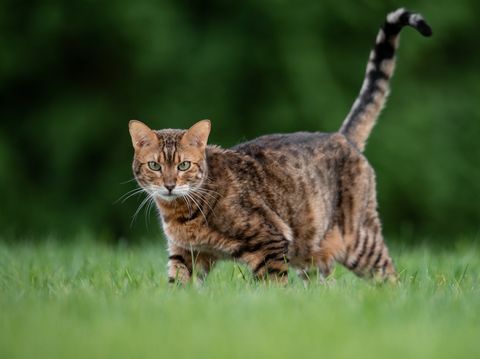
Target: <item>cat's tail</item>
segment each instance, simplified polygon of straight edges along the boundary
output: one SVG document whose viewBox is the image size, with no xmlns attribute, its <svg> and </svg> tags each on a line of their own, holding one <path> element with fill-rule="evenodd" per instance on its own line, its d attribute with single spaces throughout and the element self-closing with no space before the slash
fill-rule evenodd
<svg viewBox="0 0 480 359">
<path fill-rule="evenodd" d="M 432 32 L 431 28 L 426 22 L 420 14 L 410 12 L 402 8 L 394 11 L 388 14 L 385 22 L 378 32 L 375 45 L 371 51 L 362 88 L 348 115 L 344 121 L 340 130 L 360 151 L 363 151 L 368 137 L 384 105 L 390 89 L 389 82 L 393 74 L 395 65 L 395 53 L 398 47 L 399 38 L 399 34 L 402 28 L 407 25 L 415 28 L 424 36 L 431 36 Z"/>
</svg>

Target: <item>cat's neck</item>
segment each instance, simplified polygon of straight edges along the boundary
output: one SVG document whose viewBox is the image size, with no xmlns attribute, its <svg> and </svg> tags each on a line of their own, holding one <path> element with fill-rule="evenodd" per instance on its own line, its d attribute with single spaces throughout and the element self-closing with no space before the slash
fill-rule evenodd
<svg viewBox="0 0 480 359">
<path fill-rule="evenodd" d="M 179 197 L 171 201 L 167 201 L 160 198 L 156 198 L 156 203 L 161 215 L 164 222 L 168 222 L 173 219 L 184 218 L 188 218 L 190 211 L 188 207 L 184 198 Z"/>
</svg>

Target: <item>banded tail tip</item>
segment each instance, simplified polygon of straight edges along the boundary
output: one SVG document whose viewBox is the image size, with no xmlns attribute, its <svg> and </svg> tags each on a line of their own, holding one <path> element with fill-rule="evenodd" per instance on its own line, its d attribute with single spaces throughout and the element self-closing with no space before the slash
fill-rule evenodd
<svg viewBox="0 0 480 359">
<path fill-rule="evenodd" d="M 423 19 L 420 19 L 415 27 L 423 36 L 428 37 L 432 36 L 433 32 L 432 33 L 432 29 L 428 23 Z"/>
<path fill-rule="evenodd" d="M 407 25 L 414 28 L 424 36 L 428 37 L 432 36 L 432 29 L 428 23 L 425 20 L 422 15 L 418 13 L 414 13 L 409 11 L 404 8 L 401 8 L 391 12 L 387 16 L 386 23 L 402 27 Z"/>
</svg>

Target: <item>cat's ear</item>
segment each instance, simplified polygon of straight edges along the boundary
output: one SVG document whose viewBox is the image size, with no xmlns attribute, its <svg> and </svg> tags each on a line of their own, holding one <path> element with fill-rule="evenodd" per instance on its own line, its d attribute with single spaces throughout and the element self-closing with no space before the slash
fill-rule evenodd
<svg viewBox="0 0 480 359">
<path fill-rule="evenodd" d="M 197 147 L 204 150 L 207 144 L 208 138 L 211 128 L 211 124 L 210 120 L 202 120 L 193 125 L 184 135 L 181 140 L 182 145 L 191 146 Z"/>
<path fill-rule="evenodd" d="M 137 150 L 149 146 L 157 141 L 157 137 L 155 133 L 148 126 L 141 122 L 136 120 L 131 120 L 129 123 L 129 131 L 131 136 L 133 147 Z"/>
</svg>

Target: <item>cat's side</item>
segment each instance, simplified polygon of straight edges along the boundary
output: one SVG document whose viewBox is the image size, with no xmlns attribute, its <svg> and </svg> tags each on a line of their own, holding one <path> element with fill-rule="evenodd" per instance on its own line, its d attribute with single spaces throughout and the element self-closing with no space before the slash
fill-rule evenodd
<svg viewBox="0 0 480 359">
<path fill-rule="evenodd" d="M 351 110 L 338 133 L 300 133 L 267 135 L 229 149 L 207 145 L 211 121 L 200 121 L 187 130 L 168 130 L 155 131 L 138 121 L 131 121 L 129 127 L 135 152 L 133 169 L 137 182 L 157 204 L 168 243 L 169 256 L 168 271 L 169 281 L 183 283 L 189 280 L 194 269 L 206 274 L 218 259 L 233 259 L 246 263 L 257 277 L 286 281 L 289 265 L 306 274 L 310 269 L 317 269 L 327 277 L 336 261 L 361 276 L 374 276 L 382 279 L 395 278 L 395 269 L 382 236 L 381 225 L 377 211 L 376 187 L 374 171 L 362 153 L 368 136 L 385 102 L 389 89 L 389 80 L 393 73 L 399 32 L 404 26 L 410 25 L 426 36 L 431 35 L 431 30 L 420 15 L 400 9 L 389 14 L 377 37 L 375 47 L 371 52 L 362 89 Z"/>
</svg>

